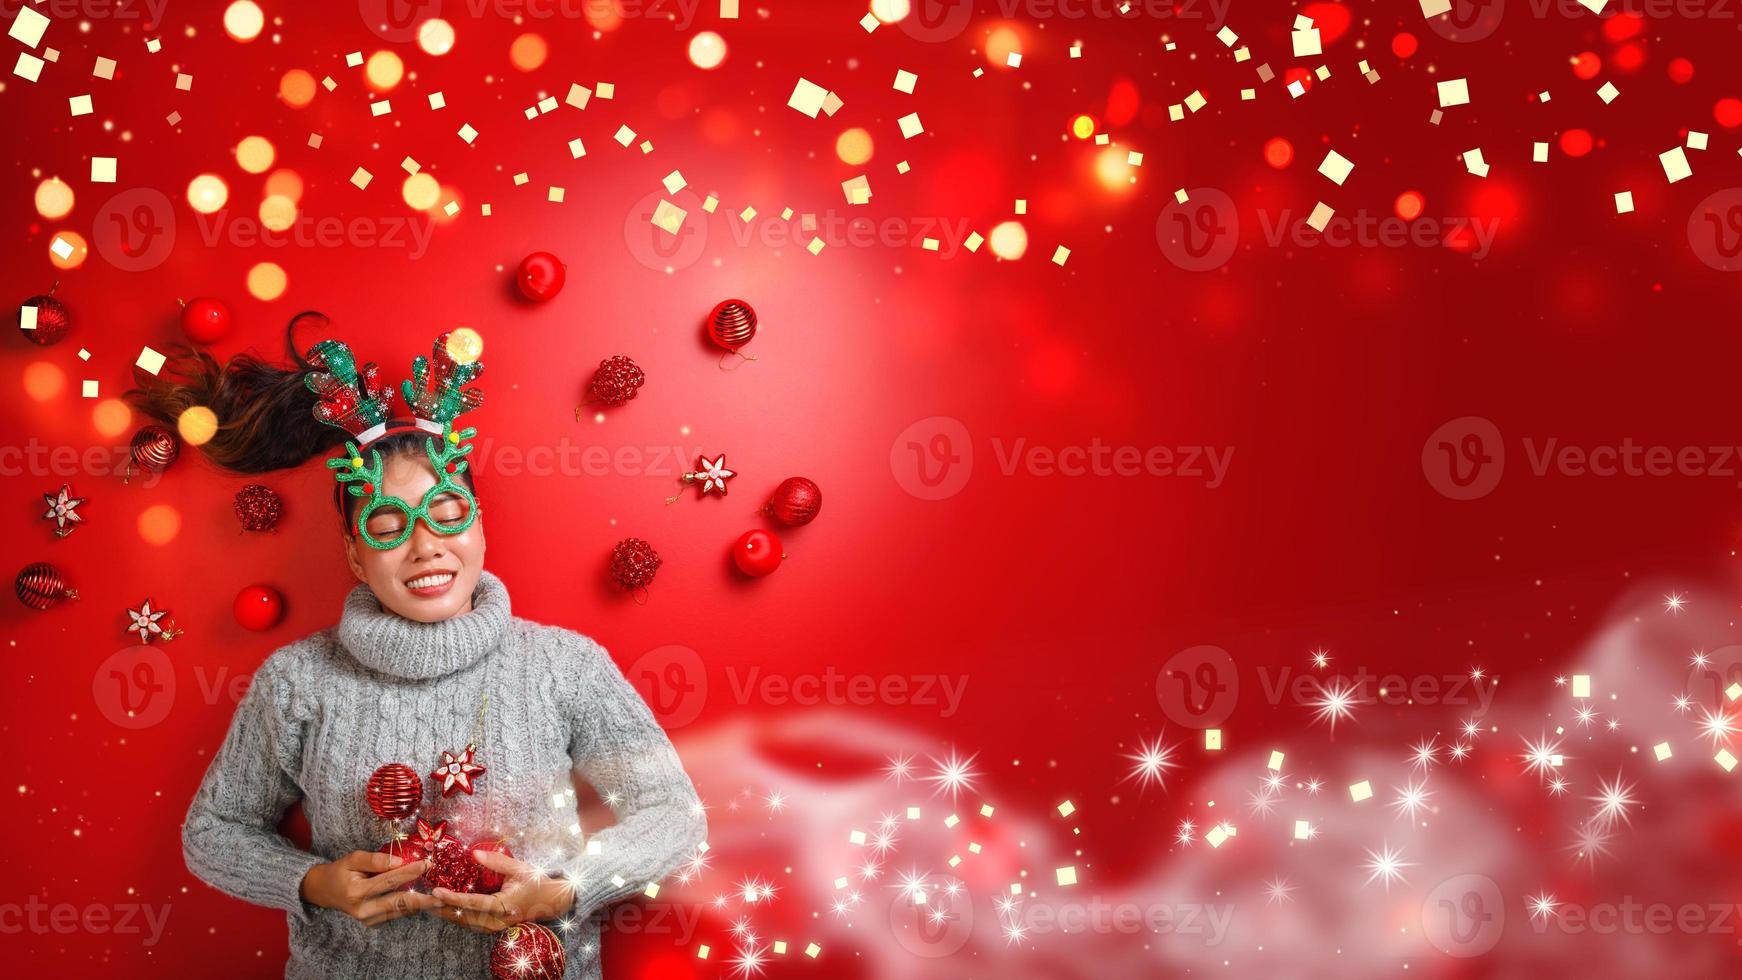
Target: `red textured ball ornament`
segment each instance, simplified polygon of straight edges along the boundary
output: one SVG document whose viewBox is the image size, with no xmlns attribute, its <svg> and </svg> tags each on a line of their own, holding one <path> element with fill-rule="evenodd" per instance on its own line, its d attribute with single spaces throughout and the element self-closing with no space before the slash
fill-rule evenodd
<svg viewBox="0 0 1742 980">
<path fill-rule="evenodd" d="M 462 845 L 456 838 L 445 838 L 441 844 L 430 849 L 427 855 L 430 865 L 423 878 L 431 888 L 442 888 L 459 893 L 471 893 L 477 890 L 479 873 L 483 870 L 471 856 L 471 849 Z"/>
<path fill-rule="evenodd" d="M 786 557 L 778 537 L 766 530 L 754 529 L 743 534 L 735 543 L 733 549 L 733 558 L 740 570 L 753 577 L 763 577 L 775 571 Z"/>
<path fill-rule="evenodd" d="M 635 398 L 639 389 L 645 382 L 645 372 L 630 358 L 623 355 L 615 355 L 600 362 L 589 386 L 589 400 L 612 406 L 620 406 Z"/>
<path fill-rule="evenodd" d="M 180 449 L 180 439 L 176 434 L 163 426 L 154 424 L 145 426 L 134 435 L 130 448 L 131 465 L 140 469 L 161 473 L 177 460 Z"/>
<path fill-rule="evenodd" d="M 233 615 L 238 624 L 251 631 L 263 632 L 277 625 L 283 613 L 283 600 L 276 590 L 260 583 L 243 587 L 237 594 L 233 603 Z"/>
<path fill-rule="evenodd" d="M 71 328 L 70 312 L 64 304 L 48 295 L 30 297 L 21 304 L 18 323 L 24 336 L 34 343 L 43 346 L 52 346 L 64 338 Z M 24 320 L 23 307 L 35 307 L 35 328 L 27 330 L 23 329 Z"/>
<path fill-rule="evenodd" d="M 776 520 L 788 526 L 803 526 L 814 520 L 820 511 L 822 500 L 820 488 L 814 481 L 803 477 L 794 477 L 784 481 L 778 486 L 765 505 L 764 511 Z"/>
<path fill-rule="evenodd" d="M 283 502 L 277 492 L 262 484 L 247 484 L 234 495 L 233 507 L 238 520 L 245 531 L 270 531 L 277 525 L 282 514 Z"/>
<path fill-rule="evenodd" d="M 532 301 L 542 303 L 554 298 L 561 290 L 566 280 L 566 270 L 562 262 L 552 253 L 540 251 L 529 254 L 521 261 L 516 274 L 516 285 L 523 296 Z"/>
<path fill-rule="evenodd" d="M 516 925 L 498 934 L 490 956 L 490 975 L 497 980 L 561 980 L 566 970 L 566 951 L 561 939 L 549 929 L 536 923 L 527 922 Z"/>
<path fill-rule="evenodd" d="M 402 864 L 425 860 L 428 856 L 425 848 L 413 838 L 406 837 L 391 840 L 381 846 L 377 851 L 401 858 Z M 415 882 L 408 882 L 398 889 L 407 892 L 413 889 Z"/>
<path fill-rule="evenodd" d="M 422 802 L 423 788 L 421 775 L 409 766 L 401 763 L 392 763 L 380 767 L 371 774 L 366 785 L 366 798 L 371 811 L 382 820 L 400 820 L 415 812 Z M 418 848 L 420 860 L 423 855 L 423 846 L 408 838 L 407 840 Z"/>
<path fill-rule="evenodd" d="M 505 880 L 502 874 L 479 864 L 478 868 L 475 892 L 483 894 L 493 894 L 500 890 Z M 505 841 L 501 839 L 489 839 L 476 842 L 471 846 L 470 851 L 487 851 L 499 853 L 510 858 L 515 857 Z"/>
<path fill-rule="evenodd" d="M 729 299 L 716 305 L 709 316 L 707 327 L 710 339 L 719 346 L 730 351 L 736 351 L 752 340 L 757 328 L 757 317 L 753 308 L 743 300 Z"/>
<path fill-rule="evenodd" d="M 231 312 L 224 303 L 209 297 L 197 297 L 183 304 L 181 322 L 184 332 L 192 342 L 199 344 L 211 344 L 220 340 L 230 332 L 232 321 Z"/>
<path fill-rule="evenodd" d="M 645 540 L 631 537 L 618 543 L 613 550 L 610 563 L 610 570 L 613 581 L 625 590 L 632 591 L 646 588 L 653 580 L 663 560 Z"/>
<path fill-rule="evenodd" d="M 20 602 L 33 609 L 41 611 L 51 608 L 66 598 L 78 598 L 77 591 L 68 587 L 60 571 L 54 566 L 44 561 L 25 566 L 18 574 L 15 580 L 15 592 Z"/>
</svg>

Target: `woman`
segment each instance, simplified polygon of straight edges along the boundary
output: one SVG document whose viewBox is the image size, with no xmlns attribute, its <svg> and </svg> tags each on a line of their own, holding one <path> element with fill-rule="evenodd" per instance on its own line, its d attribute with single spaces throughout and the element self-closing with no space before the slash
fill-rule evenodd
<svg viewBox="0 0 1742 980">
<path fill-rule="evenodd" d="M 373 363 L 358 370 L 344 344 L 325 340 L 287 372 L 244 354 L 222 368 L 206 354 L 188 355 L 136 396 L 148 413 L 171 422 L 190 404 L 209 406 L 225 424 L 203 450 L 221 466 L 248 474 L 299 465 L 316 452 L 345 441 L 345 453 L 333 459 L 345 557 L 357 580 L 336 627 L 282 647 L 261 666 L 198 790 L 183 830 L 185 860 L 192 873 L 231 895 L 289 913 L 291 978 L 483 978 L 496 934 L 533 920 L 552 927 L 568 949 L 567 977 L 599 977 L 597 909 L 642 890 L 696 852 L 706 834 L 702 807 L 668 739 L 604 650 L 588 637 L 512 617 L 506 585 L 484 569 L 485 529 L 466 459 L 474 429 L 454 430 L 453 419 L 482 400 L 468 384 L 482 369 L 442 337 L 402 388 L 414 420 L 393 421 L 392 398 Z M 572 772 L 584 778 L 614 810 L 616 824 L 582 839 L 570 791 Z M 301 851 L 275 831 L 288 807 L 300 801 L 312 829 L 311 851 Z M 419 810 L 371 783 L 372 773 L 402 762 L 400 793 L 418 792 Z"/>
</svg>

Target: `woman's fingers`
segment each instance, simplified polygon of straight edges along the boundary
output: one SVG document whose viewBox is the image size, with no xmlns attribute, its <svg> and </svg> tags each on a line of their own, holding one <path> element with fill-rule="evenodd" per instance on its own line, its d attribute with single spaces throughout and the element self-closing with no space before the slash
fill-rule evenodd
<svg viewBox="0 0 1742 980">
<path fill-rule="evenodd" d="M 431 895 L 443 904 L 455 908 L 485 913 L 498 913 L 501 909 L 501 902 L 495 894 L 458 893 L 444 888 L 435 888 Z"/>
<path fill-rule="evenodd" d="M 532 866 L 518 859 L 494 850 L 473 850 L 472 854 L 475 861 L 487 869 L 509 877 L 527 875 L 534 870 Z"/>
<path fill-rule="evenodd" d="M 358 906 L 355 916 L 366 925 L 374 925 L 427 909 L 440 908 L 441 902 L 430 895 L 414 892 L 402 892 L 369 899 Z"/>
<path fill-rule="evenodd" d="M 407 884 L 422 875 L 428 869 L 428 862 L 424 860 L 407 862 L 399 867 L 374 875 L 364 881 L 363 895 L 371 897 L 385 893 Z"/>
<path fill-rule="evenodd" d="M 398 866 L 402 859 L 394 855 L 375 851 L 358 851 L 350 852 L 333 863 L 348 870 L 371 874 L 376 874 L 388 871 Z"/>
<path fill-rule="evenodd" d="M 513 924 L 489 913 L 468 908 L 454 907 L 446 907 L 438 909 L 432 909 L 429 914 L 472 930 L 484 933 L 495 933 L 507 929 Z"/>
</svg>

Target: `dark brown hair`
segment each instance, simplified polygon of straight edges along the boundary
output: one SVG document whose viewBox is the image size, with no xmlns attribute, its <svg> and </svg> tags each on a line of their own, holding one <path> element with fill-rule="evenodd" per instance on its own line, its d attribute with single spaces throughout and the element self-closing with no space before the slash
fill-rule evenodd
<svg viewBox="0 0 1742 980">
<path fill-rule="evenodd" d="M 295 331 L 301 322 L 311 320 L 322 330 L 329 322 L 321 312 L 305 311 L 292 318 L 286 329 L 286 350 L 293 367 L 278 367 L 250 351 L 238 354 L 222 365 L 211 354 L 185 346 L 172 347 L 156 377 L 135 368 L 136 388 L 125 395 L 135 408 L 172 428 L 188 408 L 201 405 L 211 410 L 219 422 L 214 436 L 199 448 L 210 461 L 235 473 L 256 474 L 300 466 L 316 455 L 337 449 L 351 437 L 342 429 L 318 421 L 312 413 L 317 400 L 303 380 L 314 368 L 296 348 Z M 411 457 L 427 463 L 425 451 L 427 432 L 408 426 L 394 429 L 368 446 L 386 458 Z M 361 500 L 335 485 L 335 507 L 346 516 L 347 530 L 354 532 L 350 519 Z M 470 466 L 461 478 L 476 492 Z"/>
</svg>

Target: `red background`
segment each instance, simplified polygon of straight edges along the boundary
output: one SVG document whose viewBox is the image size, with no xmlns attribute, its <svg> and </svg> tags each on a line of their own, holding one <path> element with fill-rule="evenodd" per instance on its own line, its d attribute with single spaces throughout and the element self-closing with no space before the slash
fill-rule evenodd
<svg viewBox="0 0 1742 980">
<path fill-rule="evenodd" d="M 692 26 L 636 18 L 598 33 L 585 18 L 513 19 L 450 12 L 460 43 L 443 59 L 372 34 L 353 3 L 266 4 L 278 40 L 229 41 L 217 2 L 171 4 L 164 25 L 56 19 L 45 42 L 62 52 L 37 84 L 5 78 L 4 295 L 18 301 L 58 284 L 76 327 L 56 348 L 9 338 L 0 353 L 7 445 L 101 446 L 80 379 L 120 393 L 138 348 L 178 342 L 177 297 L 220 296 L 238 324 L 214 352 L 281 352 L 285 321 L 308 308 L 396 378 L 436 333 L 466 324 L 485 336 L 480 476 L 494 571 L 510 583 L 517 613 L 594 635 L 628 668 L 645 651 L 677 643 L 701 654 L 710 680 L 702 718 L 674 734 L 688 761 L 765 751 L 803 780 L 875 778 L 886 760 L 867 744 L 776 744 L 796 705 L 737 703 L 724 670 L 967 676 L 961 711 L 893 704 L 838 710 L 901 727 L 932 753 L 977 753 L 982 797 L 1033 816 L 1108 887 L 1137 883 L 1142 868 L 1216 859 L 1215 874 L 1251 888 L 1273 865 L 1170 843 L 1178 819 L 1202 816 L 1213 758 L 1158 707 L 1154 677 L 1175 650 L 1207 642 L 1234 652 L 1248 692 L 1265 664 L 1303 670 L 1321 645 L 1349 670 L 1454 675 L 1482 665 L 1525 710 L 1437 788 L 1497 820 L 1538 864 L 1491 868 L 1520 923 L 1526 892 L 1697 903 L 1737 901 L 1736 781 L 1706 764 L 1691 724 L 1653 700 L 1586 757 L 1624 760 L 1648 805 L 1594 873 L 1560 853 L 1576 810 L 1520 774 L 1518 738 L 1567 720 L 1551 685 L 1608 624 L 1663 617 L 1662 592 L 1688 592 L 1691 614 L 1673 637 L 1636 650 L 1680 676 L 1689 651 L 1733 643 L 1737 478 L 1532 475 L 1521 441 L 1714 447 L 1734 444 L 1735 277 L 1700 262 L 1685 227 L 1699 200 L 1737 181 L 1736 132 L 1713 119 L 1716 100 L 1737 94 L 1734 21 L 1655 19 L 1618 45 L 1595 18 L 1512 11 L 1494 38 L 1457 45 L 1427 29 L 1414 5 L 1348 4 L 1352 27 L 1325 45 L 1333 77 L 1294 101 L 1274 81 L 1241 103 L 1256 63 L 1288 67 L 1288 4 L 1238 3 L 1230 20 L 1255 57 L 1237 65 L 1202 23 L 1018 17 L 1023 67 L 992 67 L 981 50 L 998 5 L 982 3 L 965 35 L 942 44 L 855 26 L 864 4 L 771 2 L 724 23 L 707 2 Z M 170 976 L 218 962 L 229 975 L 276 975 L 285 956 L 281 917 L 210 892 L 181 866 L 178 825 L 234 704 L 200 685 L 250 672 L 276 646 L 332 623 L 347 585 L 321 464 L 266 478 L 289 502 L 276 533 L 239 536 L 228 502 L 242 482 L 188 453 L 158 482 L 10 467 L 0 476 L 13 564 L 53 560 L 82 596 L 47 613 L 6 606 L 9 872 L 0 902 L 170 903 L 161 944 L 108 934 L 5 934 L 14 967 L 70 975 Z M 262 184 L 230 158 L 242 136 L 265 135 L 303 180 L 306 216 L 401 218 L 399 159 L 415 156 L 463 205 L 415 260 L 399 248 L 207 246 L 182 194 L 195 173 L 219 173 L 245 220 Z M 780 787 L 727 768 L 694 772 L 717 826 L 753 820 L 768 852 L 718 853 L 720 873 L 789 879 L 772 921 L 825 936 L 825 960 L 778 966 L 791 975 L 883 974 L 855 951 L 882 919 L 848 930 L 824 915 L 830 877 L 756 800 Z M 1020 261 L 835 241 L 820 255 L 733 238 L 740 210 L 846 213 L 839 182 L 870 174 L 873 217 L 964 220 L 983 235 L 1025 197 L 1030 250 Z M 1230 746 L 1255 752 L 1288 737 L 1341 794 L 1339 755 L 1369 748 L 1395 764 L 1417 736 L 1454 737 L 1467 709 L 1369 706 L 1333 743 L 1305 707 L 1245 696 L 1228 725 Z M 1429 216 L 1500 219 L 1494 250 L 1479 260 L 1459 249 L 1270 246 L 1260 222 L 1326 202 L 1383 216 L 1406 189 L 1423 194 Z M 127 646 L 123 611 L 148 595 L 188 631 L 169 648 L 178 694 L 161 724 L 122 729 L 93 698 L 103 659 Z M 1228 480 L 1001 474 L 993 439 L 1027 444 L 1233 447 Z M 155 269 L 125 273 L 94 253 L 77 271 L 54 270 L 46 246 L 64 228 L 87 236 L 109 194 L 142 186 L 170 195 L 179 239 Z M 1659 968 L 1689 975 L 1735 969 L 1733 936 L 1614 937 L 1554 948 L 1517 926 L 1479 970 L 1577 969 L 1647 943 Z M 738 474 L 728 498 L 662 504 L 688 460 L 543 475 L 497 471 L 501 452 L 559 446 L 723 451 Z M 1177 187 L 1222 189 L 1240 209 L 1241 248 L 1222 269 L 1186 272 L 1157 247 L 1156 220 Z M 1487 417 L 1506 438 L 1506 476 L 1481 500 L 1448 500 L 1423 476 L 1422 445 L 1442 422 Z M 726 550 L 776 483 L 796 474 L 819 481 L 826 503 L 816 524 L 784 534 L 787 567 L 759 582 L 731 570 Z M 973 474 L 959 494 L 931 502 L 906 493 L 890 452 L 906 426 L 933 415 L 958 419 L 973 437 Z M 697 194 L 719 195 L 696 261 L 670 274 L 647 266 L 643 197 L 675 166 Z M 1432 883 L 1304 896 L 1356 934 L 1391 937 Z M 640 398 L 598 423 L 571 415 L 597 360 L 622 352 L 648 371 Z M 724 372 L 699 327 L 712 304 L 744 297 L 761 316 L 753 361 Z M 612 939 L 608 975 L 719 974 L 660 936 Z M 1110 188 L 1095 177 L 1095 147 L 1064 135 L 1078 112 L 1147 156 L 1133 186 Z M 1439 976 L 1473 968 L 1420 944 L 1349 951 L 1338 970 Z M 611 544 L 646 537 L 667 559 L 643 606 L 606 582 Z M 1134 791 L 1123 754 L 1165 729 L 1185 764 L 1164 793 Z M 391 116 L 370 117 L 361 73 L 342 58 L 387 47 L 407 60 Z M 568 263 L 566 290 L 542 307 L 515 298 L 509 271 L 538 248 Z M 231 596 L 255 581 L 284 593 L 288 616 L 266 635 L 233 624 Z M 86 498 L 84 528 L 57 541 L 35 502 L 65 481 Z M 1712 133 L 1691 180 L 1668 187 L 1654 159 L 1694 129 Z M 842 113 L 811 120 L 784 105 L 799 75 L 840 92 Z M 523 107 L 603 79 L 617 98 L 527 121 Z M 1529 145 L 1577 127 L 1598 138 L 1590 155 L 1532 165 Z M 277 99 L 278 77 L 295 67 L 341 82 L 300 110 Z M 1302 954 L 1281 944 L 1215 951 L 1243 975 L 1260 975 Z M 30 204 L 38 180 L 59 174 L 79 197 L 66 219 L 43 221 Z M 154 502 L 175 506 L 183 526 L 164 547 L 141 541 L 136 518 Z M 731 52 L 713 73 L 689 65 L 684 44 L 697 29 L 719 30 Z M 1474 102 L 1429 125 L 1436 79 L 1469 76 Z M 509 41 L 530 29 L 550 41 L 551 59 L 530 74 L 508 65 Z M 862 168 L 835 159 L 834 136 L 853 125 L 871 130 L 877 154 Z M 289 272 L 283 299 L 250 299 L 246 269 L 269 259 Z M 1688 759 L 1673 785 L 1646 761 L 1650 744 L 1673 730 Z M 24 394 L 25 368 L 46 360 L 66 372 L 67 389 L 42 401 Z M 1313 173 L 1327 146 L 1357 162 L 1341 189 Z M 91 155 L 120 159 L 114 188 L 87 181 Z M 1575 78 L 1568 59 L 1588 49 L 1605 61 L 1597 81 Z M 1494 169 L 1485 181 L 1465 173 L 1457 156 L 1478 145 Z M 1168 123 L 1165 108 L 1200 88 L 1205 111 Z M 648 156 L 610 140 L 621 122 L 656 144 Z M 1076 841 L 1051 810 L 1068 797 L 1084 812 Z M 903 142 L 894 119 L 917 109 L 928 133 Z M 1263 143 L 1290 139 L 1292 165 L 1266 166 Z M 89 91 L 97 113 L 68 120 L 64 99 Z M 97 54 L 121 62 L 113 82 L 87 78 Z M 1356 865 L 1378 837 L 1347 841 L 1338 863 Z M 888 88 L 897 67 L 920 75 L 912 97 Z M 1421 40 L 1412 58 L 1391 53 L 1399 29 Z M 1624 92 L 1606 107 L 1590 91 L 1606 77 Z M 1639 209 L 1617 217 L 1610 196 L 1626 188 Z M 1689 84 L 1667 76 L 1675 56 L 1696 66 Z M 1136 942 L 1148 939 L 1050 937 L 1047 944 Z M 176 92 L 171 65 L 195 75 L 192 92 Z M 362 192 L 347 182 L 359 164 L 377 176 Z M 452 134 L 463 121 L 483 134 L 470 148 Z M 720 916 L 703 930 L 726 949 Z"/>
</svg>

